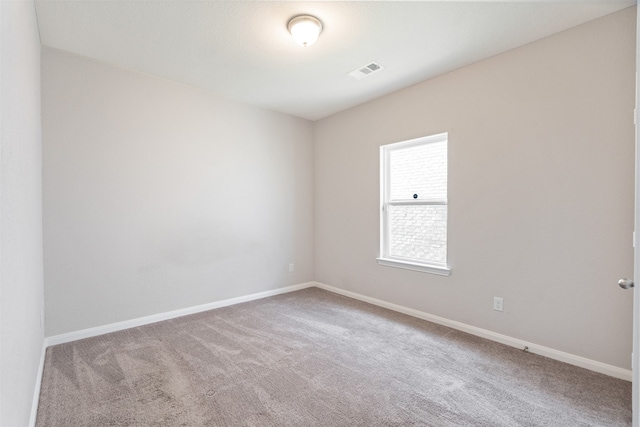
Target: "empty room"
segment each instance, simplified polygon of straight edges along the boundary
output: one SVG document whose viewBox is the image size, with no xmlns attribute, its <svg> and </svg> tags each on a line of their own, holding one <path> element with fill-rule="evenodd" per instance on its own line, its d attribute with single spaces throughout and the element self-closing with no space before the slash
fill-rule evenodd
<svg viewBox="0 0 640 427">
<path fill-rule="evenodd" d="M 639 298 L 633 283 L 640 258 L 633 250 L 639 199 L 636 187 L 636 2 L 632 0 L 273 2 L 269 1 L 1 0 L 0 7 L 0 426 L 638 426 Z"/>
</svg>

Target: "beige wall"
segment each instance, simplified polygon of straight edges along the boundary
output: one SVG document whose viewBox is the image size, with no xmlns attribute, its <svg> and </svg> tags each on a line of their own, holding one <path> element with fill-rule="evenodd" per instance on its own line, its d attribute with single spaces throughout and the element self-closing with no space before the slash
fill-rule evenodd
<svg viewBox="0 0 640 427">
<path fill-rule="evenodd" d="M 40 90 L 40 44 L 33 1 L 0 1 L 0 37 L 1 41 L 0 74 L 0 310 L 0 426 L 27 426 L 30 418 L 44 335 L 40 320 L 43 309 L 42 202 Z"/>
<path fill-rule="evenodd" d="M 324 283 L 612 365 L 630 369 L 632 306 L 632 295 L 616 286 L 618 278 L 633 275 L 632 257 L 634 153 L 635 8 L 631 8 L 384 97 L 317 122 L 315 152 L 316 280 Z M 449 131 L 449 258 L 453 275 L 444 277 L 376 265 L 379 242 L 379 145 Z M 504 297 L 504 313 L 492 310 L 493 296 Z"/>
<path fill-rule="evenodd" d="M 42 56 L 44 252 L 47 335 L 55 335 L 306 282 L 313 279 L 313 123 L 241 104 L 180 84 L 116 68 L 44 47 Z M 295 272 L 288 273 L 289 263 L 295 263 Z"/>
</svg>

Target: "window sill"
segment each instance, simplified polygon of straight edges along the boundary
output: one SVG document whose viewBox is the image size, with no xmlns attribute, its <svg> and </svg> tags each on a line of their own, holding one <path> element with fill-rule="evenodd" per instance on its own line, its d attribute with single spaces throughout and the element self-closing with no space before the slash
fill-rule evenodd
<svg viewBox="0 0 640 427">
<path fill-rule="evenodd" d="M 445 276 L 449 276 L 451 272 L 450 268 L 443 266 L 437 266 L 433 265 L 416 263 L 412 262 L 395 260 L 383 258 L 376 258 L 379 265 L 387 266 L 429 273 L 439 275 Z"/>
</svg>

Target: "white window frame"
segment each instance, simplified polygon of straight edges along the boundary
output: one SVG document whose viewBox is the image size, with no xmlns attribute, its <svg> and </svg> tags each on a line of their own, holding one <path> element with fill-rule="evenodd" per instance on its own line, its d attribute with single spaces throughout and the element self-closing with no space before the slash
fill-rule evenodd
<svg viewBox="0 0 640 427">
<path fill-rule="evenodd" d="M 410 199 L 398 201 L 390 201 L 390 178 L 389 161 L 390 153 L 395 150 L 408 148 L 415 146 L 438 142 L 446 142 L 448 151 L 448 133 L 443 133 L 380 146 L 380 254 L 376 261 L 381 265 L 400 268 L 446 276 L 451 275 L 451 270 L 448 264 L 448 209 L 447 213 L 447 247 L 446 262 L 442 264 L 438 263 L 426 263 L 419 260 L 403 258 L 389 255 L 389 240 L 388 211 L 387 206 L 392 205 L 448 205 L 448 198 L 442 199 Z"/>
</svg>

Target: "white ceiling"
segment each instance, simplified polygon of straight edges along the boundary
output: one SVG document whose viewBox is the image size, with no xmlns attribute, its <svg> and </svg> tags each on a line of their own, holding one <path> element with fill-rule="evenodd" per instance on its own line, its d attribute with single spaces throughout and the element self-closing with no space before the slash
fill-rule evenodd
<svg viewBox="0 0 640 427">
<path fill-rule="evenodd" d="M 401 1 L 313 2 L 143 0 L 35 0 L 42 44 L 125 68 L 150 74 L 205 89 L 236 100 L 312 120 L 316 120 L 383 95 L 633 5 L 636 0 L 492 1 Z M 287 30 L 288 19 L 300 14 L 313 14 L 323 22 L 324 30 L 315 45 L 305 48 L 293 43 Z M 348 73 L 372 61 L 380 63 L 385 69 L 361 80 L 350 77 Z"/>
</svg>

